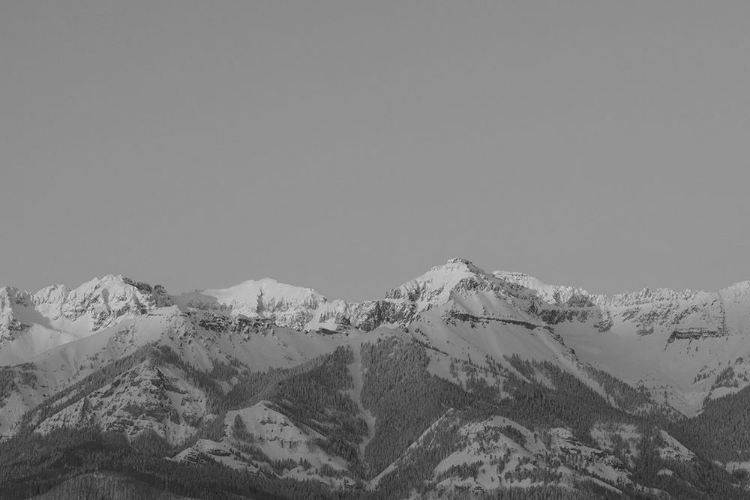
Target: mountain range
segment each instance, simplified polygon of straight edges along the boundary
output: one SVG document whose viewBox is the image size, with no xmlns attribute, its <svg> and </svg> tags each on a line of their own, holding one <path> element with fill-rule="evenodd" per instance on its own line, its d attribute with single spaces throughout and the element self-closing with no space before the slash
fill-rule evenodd
<svg viewBox="0 0 750 500">
<path fill-rule="evenodd" d="M 113 498 L 113 491 L 142 498 L 750 498 L 750 282 L 739 282 L 715 293 L 650 289 L 610 297 L 591 294 L 580 288 L 550 285 L 522 273 L 483 270 L 457 257 L 385 293 L 382 299 L 357 303 L 328 299 L 314 290 L 264 279 L 172 296 L 164 287 L 110 274 L 72 289 L 60 284 L 32 293 L 5 286 L 0 292 L 0 489 L 10 498 L 67 498 L 86 487 L 102 498 Z"/>
</svg>

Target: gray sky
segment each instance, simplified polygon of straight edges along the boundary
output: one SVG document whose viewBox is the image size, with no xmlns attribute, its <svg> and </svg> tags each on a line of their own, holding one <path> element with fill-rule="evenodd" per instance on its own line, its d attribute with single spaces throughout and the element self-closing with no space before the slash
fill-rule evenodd
<svg viewBox="0 0 750 500">
<path fill-rule="evenodd" d="M 57 282 L 73 286 L 109 272 L 164 285 L 173 293 L 266 277 L 317 289 L 329 297 L 356 300 L 381 297 L 384 291 L 454 256 L 464 256 L 483 268 L 525 271 L 549 283 L 578 285 L 600 294 L 660 286 L 713 290 L 750 277 L 749 187 L 750 129 L 750 2 L 663 1 L 621 2 L 592 1 L 388 2 L 21 1 L 0 1 L 0 283 L 32 290 Z"/>
</svg>

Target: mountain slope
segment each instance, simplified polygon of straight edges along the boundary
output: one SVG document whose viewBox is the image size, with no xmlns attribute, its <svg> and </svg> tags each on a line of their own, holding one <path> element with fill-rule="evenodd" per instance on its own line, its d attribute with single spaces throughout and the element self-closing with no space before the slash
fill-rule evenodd
<svg viewBox="0 0 750 500">
<path fill-rule="evenodd" d="M 716 293 L 658 290 L 602 298 L 577 288 L 548 285 L 521 273 L 485 272 L 465 259 L 453 259 L 387 292 L 383 299 L 359 303 L 329 300 L 313 290 L 281 284 L 271 279 L 171 296 L 162 288 L 115 275 L 95 280 L 72 290 L 57 285 L 32 294 L 7 287 L 0 289 L 0 427 L 11 448 L 0 451 L 11 472 L 26 463 L 11 452 L 18 438 L 30 435 L 53 439 L 70 429 L 93 429 L 122 436 L 131 444 L 129 460 L 154 460 L 180 471 L 224 465 L 235 493 L 265 491 L 283 496 L 300 485 L 314 484 L 322 498 L 332 491 L 347 498 L 422 498 L 510 488 L 524 495 L 565 495 L 574 490 L 583 498 L 617 495 L 633 498 L 657 497 L 665 492 L 677 498 L 746 498 L 742 474 L 731 475 L 712 461 L 738 468 L 746 453 L 731 451 L 731 441 L 708 445 L 706 421 L 723 408 L 741 412 L 750 361 L 750 284 L 743 282 Z M 160 446 L 153 456 L 139 446 L 145 435 Z M 81 474 L 96 472 L 85 460 L 73 469 Z M 106 462 L 131 470 L 105 449 Z M 80 439 L 100 439 L 90 432 Z"/>
</svg>

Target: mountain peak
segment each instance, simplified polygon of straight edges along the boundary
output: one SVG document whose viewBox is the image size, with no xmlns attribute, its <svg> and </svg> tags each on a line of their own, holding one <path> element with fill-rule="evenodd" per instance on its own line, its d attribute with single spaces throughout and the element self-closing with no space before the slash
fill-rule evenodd
<svg viewBox="0 0 750 500">
<path fill-rule="evenodd" d="M 27 306 L 30 301 L 30 295 L 29 293 L 10 286 L 5 286 L 0 288 L 0 313 L 6 310 L 10 311 L 13 305 L 20 305 Z"/>
<path fill-rule="evenodd" d="M 414 302 L 422 303 L 422 306 L 433 305 L 447 301 L 453 288 L 465 279 L 480 276 L 486 276 L 485 272 L 466 259 L 460 258 L 452 258 L 445 264 L 434 267 L 424 274 L 401 285 L 387 292 L 386 298 L 397 299 L 407 299 Z"/>
<path fill-rule="evenodd" d="M 447 264 L 464 264 L 469 266 L 473 266 L 473 263 L 467 259 L 459 257 L 455 257 L 450 259 L 447 261 Z"/>
<path fill-rule="evenodd" d="M 448 260 L 444 266 L 437 266 L 439 267 L 464 269 L 469 271 L 473 273 L 479 273 L 484 274 L 484 271 L 475 265 L 467 259 L 456 257 Z"/>
</svg>

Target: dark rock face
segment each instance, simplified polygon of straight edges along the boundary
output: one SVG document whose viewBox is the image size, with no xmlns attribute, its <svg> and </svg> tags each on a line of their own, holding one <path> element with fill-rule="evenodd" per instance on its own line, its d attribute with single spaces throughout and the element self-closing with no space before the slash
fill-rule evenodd
<svg viewBox="0 0 750 500">
<path fill-rule="evenodd" d="M 7 329 L 11 332 L 22 332 L 26 331 L 32 327 L 23 323 L 19 320 L 14 318 L 10 322 Z"/>
<path fill-rule="evenodd" d="M 670 344 L 677 340 L 696 340 L 719 337 L 723 336 L 723 333 L 717 330 L 713 329 L 698 327 L 689 327 L 691 328 L 674 329 L 667 342 Z"/>
<path fill-rule="evenodd" d="M 365 331 L 371 331 L 383 324 L 393 324 L 406 325 L 414 318 L 417 307 L 415 303 L 411 302 L 394 302 L 386 300 L 365 303 L 361 305 L 361 309 L 348 320 L 350 324 L 359 329 Z"/>
<path fill-rule="evenodd" d="M 127 284 L 133 286 L 140 291 L 144 293 L 152 293 L 152 286 L 144 282 L 138 282 L 126 277 L 122 277 L 122 281 Z"/>
<path fill-rule="evenodd" d="M 544 309 L 538 313 L 539 317 L 547 324 L 554 325 L 567 321 L 572 321 L 577 320 L 583 322 L 588 319 L 588 310 L 552 309 Z"/>
<path fill-rule="evenodd" d="M 182 462 L 194 465 L 205 465 L 210 459 L 200 452 L 192 448 L 190 448 L 184 455 L 182 458 Z"/>
<path fill-rule="evenodd" d="M 533 330 L 537 328 L 542 328 L 548 331 L 552 331 L 552 327 L 548 325 L 542 325 L 526 321 L 507 318 L 501 318 L 490 316 L 477 316 L 470 314 L 457 311 L 451 311 L 445 319 L 447 321 L 455 323 L 457 321 L 469 323 L 473 326 L 478 325 L 486 325 L 490 323 L 495 322 L 510 325 L 522 326 L 530 330 Z"/>
<path fill-rule="evenodd" d="M 244 315 L 232 316 L 224 313 L 211 311 L 200 311 L 198 312 L 188 312 L 187 315 L 195 324 L 203 329 L 219 333 L 226 332 L 234 334 L 254 334 L 265 332 L 277 325 L 269 318 L 250 318 Z"/>
<path fill-rule="evenodd" d="M 165 288 L 161 285 L 158 284 L 153 287 L 152 294 L 153 299 L 155 307 L 159 308 L 164 307 L 168 307 L 174 305 L 172 300 Z"/>
</svg>

